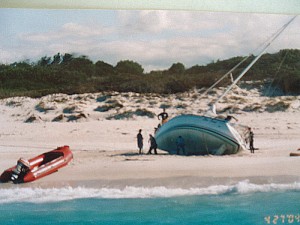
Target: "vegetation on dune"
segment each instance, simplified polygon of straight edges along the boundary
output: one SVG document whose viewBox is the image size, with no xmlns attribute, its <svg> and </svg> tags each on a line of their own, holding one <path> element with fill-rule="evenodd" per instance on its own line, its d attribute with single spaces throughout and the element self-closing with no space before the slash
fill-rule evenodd
<svg viewBox="0 0 300 225">
<path fill-rule="evenodd" d="M 109 120 L 113 119 L 117 120 L 128 119 L 135 117 L 133 116 L 139 116 L 143 117 L 154 118 L 156 116 L 153 112 L 149 111 L 146 109 L 138 109 L 135 111 L 131 111 L 131 110 L 120 113 L 114 114 L 116 115 L 111 115 L 106 118 Z"/>
<path fill-rule="evenodd" d="M 169 69 L 145 73 L 143 68 L 139 63 L 128 60 L 119 61 L 115 67 L 103 61 L 92 62 L 87 56 L 76 56 L 67 53 L 63 55 L 58 53 L 52 57 L 45 56 L 36 62 L 30 63 L 29 61 L 17 62 L 8 65 L 4 64 L 0 64 L 0 98 L 4 98 L 14 96 L 19 96 L 40 97 L 48 94 L 59 93 L 71 94 L 91 92 L 110 91 L 165 94 L 183 92 L 187 91 L 194 88 L 201 88 L 210 86 L 234 66 L 241 61 L 243 57 L 235 57 L 230 59 L 214 62 L 204 66 L 196 65 L 186 69 L 182 63 L 178 62 L 171 65 Z M 254 81 L 263 81 L 267 79 L 271 80 L 272 89 L 276 88 L 283 94 L 300 95 L 300 50 L 282 50 L 274 54 L 264 54 L 261 58 L 244 77 L 243 80 Z M 255 56 L 251 56 L 234 72 L 233 77 L 237 76 L 248 64 Z M 221 86 L 227 85 L 231 82 L 230 79 L 226 79 L 219 84 Z M 105 99 L 99 98 L 99 103 Z"/>
</svg>

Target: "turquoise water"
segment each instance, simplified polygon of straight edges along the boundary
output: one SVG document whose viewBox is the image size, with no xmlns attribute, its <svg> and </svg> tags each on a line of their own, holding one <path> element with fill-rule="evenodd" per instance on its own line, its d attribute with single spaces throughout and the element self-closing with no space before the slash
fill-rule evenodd
<svg viewBox="0 0 300 225">
<path fill-rule="evenodd" d="M 300 224 L 300 184 L 296 183 L 288 185 L 257 185 L 246 183 L 229 186 L 213 186 L 206 188 L 181 189 L 151 188 L 103 189 L 76 188 L 46 189 L 17 188 L 7 189 L 0 189 L 0 225 L 23 224 L 127 224 L 232 224 Z"/>
</svg>

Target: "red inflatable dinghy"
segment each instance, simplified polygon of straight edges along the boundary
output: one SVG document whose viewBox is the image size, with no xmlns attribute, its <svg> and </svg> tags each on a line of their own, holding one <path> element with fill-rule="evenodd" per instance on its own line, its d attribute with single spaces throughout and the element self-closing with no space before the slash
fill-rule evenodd
<svg viewBox="0 0 300 225">
<path fill-rule="evenodd" d="M 47 152 L 28 160 L 28 161 L 22 158 L 19 159 L 16 166 L 13 167 L 6 170 L 1 174 L 0 179 L 1 182 L 7 182 L 11 181 L 14 183 L 21 183 L 30 182 L 48 175 L 56 171 L 60 168 L 65 166 L 73 159 L 73 155 L 69 147 L 70 146 L 63 146 L 51 151 Z"/>
</svg>

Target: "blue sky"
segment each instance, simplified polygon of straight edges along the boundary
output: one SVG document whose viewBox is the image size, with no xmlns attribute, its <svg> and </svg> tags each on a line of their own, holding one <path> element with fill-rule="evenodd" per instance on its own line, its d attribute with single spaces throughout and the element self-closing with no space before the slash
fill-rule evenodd
<svg viewBox="0 0 300 225">
<path fill-rule="evenodd" d="M 196 64 L 203 65 L 219 59 L 248 55 L 290 19 L 292 15 L 209 12 L 191 11 L 168 11 L 160 10 L 152 11 L 142 10 L 138 11 L 128 10 L 65 10 L 33 9 L 10 9 L 0 8 L 0 27 L 1 31 L 0 42 L 0 63 L 10 63 L 27 59 L 35 61 L 44 56 L 52 56 L 58 52 L 63 53 L 72 53 L 78 55 L 85 55 L 95 62 L 101 60 L 114 65 L 119 61 L 128 59 L 140 63 L 146 71 L 169 68 L 173 63 L 182 62 L 187 68 Z M 273 53 L 285 48 L 295 48 L 300 49 L 300 17 L 296 19 L 287 29 L 271 46 L 267 52 Z"/>
</svg>

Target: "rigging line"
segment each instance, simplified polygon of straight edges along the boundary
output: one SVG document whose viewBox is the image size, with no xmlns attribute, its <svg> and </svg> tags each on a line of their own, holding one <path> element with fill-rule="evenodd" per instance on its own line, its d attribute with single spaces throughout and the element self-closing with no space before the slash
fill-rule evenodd
<svg viewBox="0 0 300 225">
<path fill-rule="evenodd" d="M 267 96 L 268 94 L 271 95 L 273 95 L 274 91 L 274 89 L 272 93 L 272 94 L 269 94 L 270 93 L 271 93 L 271 88 L 273 85 L 275 78 L 277 77 L 282 66 L 287 57 L 287 56 L 289 53 L 289 51 L 286 51 L 286 53 L 283 58 L 280 64 L 277 69 L 275 76 L 273 78 L 271 83 L 270 83 L 268 88 L 266 92 L 265 92 Z"/>
<path fill-rule="evenodd" d="M 266 93 L 264 94 L 269 95 L 267 94 L 271 92 L 271 89 L 270 91 L 271 87 L 273 84 L 275 78 L 278 74 L 282 65 L 284 62 L 289 52 L 287 51 L 284 56 L 280 63 L 279 67 L 278 65 L 277 71 L 272 81 L 269 85 L 267 91 L 264 92 Z M 234 109 L 238 103 L 236 100 L 235 102 L 231 108 L 234 110 Z M 274 88 L 272 93 L 273 94 L 274 92 Z M 240 88 L 237 86 L 236 86 L 236 87 Z"/>
<path fill-rule="evenodd" d="M 207 153 L 208 156 L 209 154 L 209 152 L 207 144 L 207 140 L 204 134 L 203 133 L 201 134 L 202 136 L 203 141 L 204 139 L 205 149 Z"/>
<path fill-rule="evenodd" d="M 225 74 L 216 82 L 203 93 L 202 96 L 205 95 L 211 90 L 218 84 L 226 77 L 231 73 L 237 68 L 251 56 L 250 54 L 249 56 L 245 57 L 242 61 L 237 64 L 230 70 Z"/>
<path fill-rule="evenodd" d="M 281 32 L 282 28 L 280 28 L 275 32 L 266 40 L 262 43 L 247 56 L 240 62 L 237 64 L 226 73 L 218 80 L 204 92 L 200 95 L 203 96 L 205 95 L 211 90 L 225 78 L 241 65 L 244 62 L 257 51 L 264 46 L 274 37 L 279 33 Z M 294 19 L 296 16 L 293 18 Z"/>
<path fill-rule="evenodd" d="M 263 54 L 275 39 L 284 31 L 287 27 L 297 16 L 295 16 L 287 22 L 279 31 L 269 42 L 262 50 L 259 55 L 255 57 L 253 61 L 246 67 L 236 79 L 227 89 L 214 103 L 214 104 L 218 103 L 221 99 L 223 99 L 232 88 L 233 86 L 237 84 L 237 83 L 245 74 L 256 62 Z"/>
</svg>

